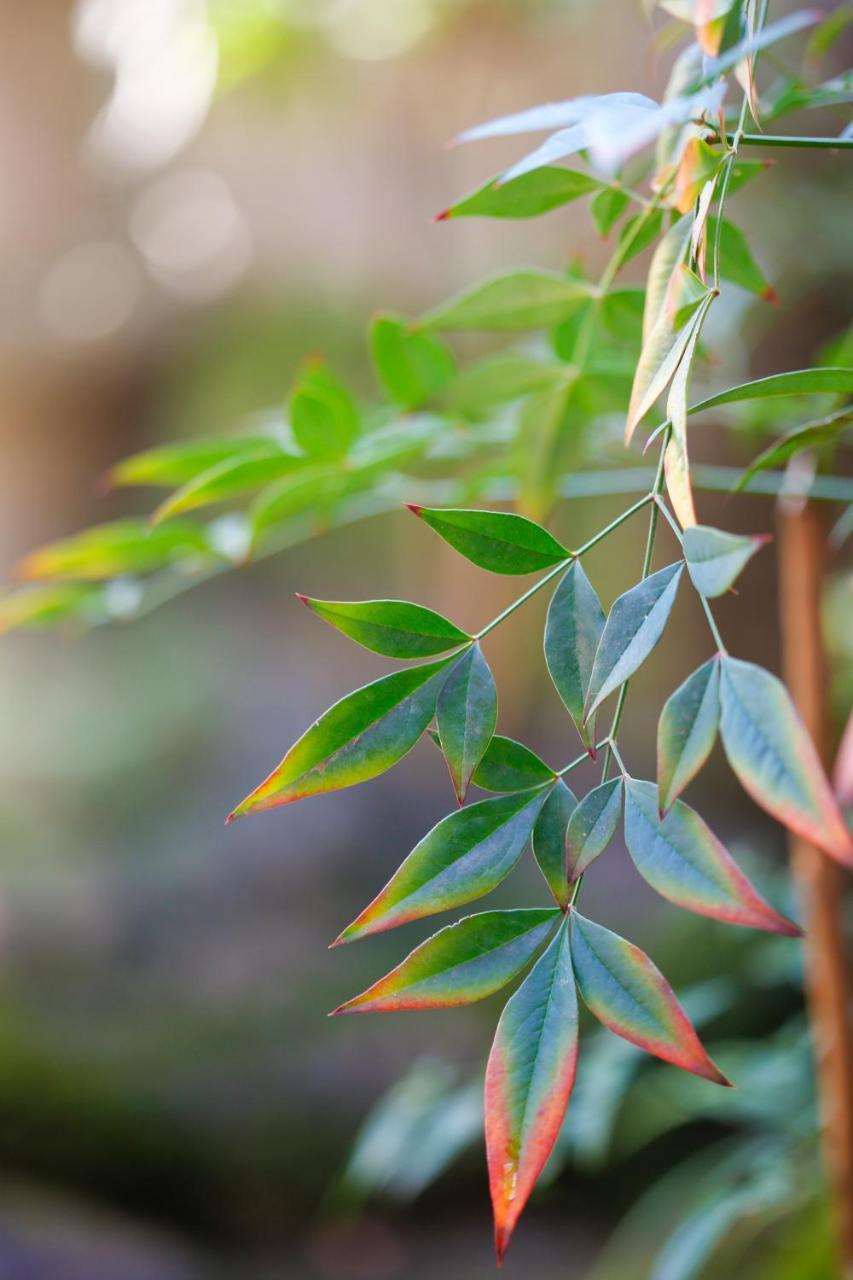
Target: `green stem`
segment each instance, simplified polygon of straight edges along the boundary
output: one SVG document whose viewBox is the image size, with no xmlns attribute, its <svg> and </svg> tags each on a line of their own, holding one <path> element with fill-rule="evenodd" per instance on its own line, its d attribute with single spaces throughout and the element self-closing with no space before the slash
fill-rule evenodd
<svg viewBox="0 0 853 1280">
<path fill-rule="evenodd" d="M 588 751 L 585 751 L 556 773 L 556 777 L 562 777 L 590 760 L 590 755 Z M 607 745 L 608 740 L 606 738 L 595 744 L 595 750 L 597 751 Z"/>
<path fill-rule="evenodd" d="M 585 554 L 633 515 L 653 500 L 654 495 L 650 492 L 628 508 L 574 552 L 574 557 L 579 558 Z"/>
<path fill-rule="evenodd" d="M 624 511 L 578 549 L 556 565 L 538 581 L 474 635 L 473 639 L 479 641 L 536 594 L 555 577 L 567 568 L 572 560 L 584 554 L 645 506 L 652 500 L 653 495 L 649 493 Z"/>
<path fill-rule="evenodd" d="M 839 138 L 816 136 L 791 136 L 744 133 L 739 136 L 740 144 L 750 146 L 761 146 L 783 148 L 831 150 L 853 150 L 853 138 Z M 726 134 L 726 143 L 732 145 L 738 134 Z"/>
<path fill-rule="evenodd" d="M 626 779 L 630 776 L 624 764 L 616 742 L 611 739 L 609 746 L 613 756 L 621 772 Z"/>
<path fill-rule="evenodd" d="M 629 682 L 625 681 L 620 688 L 609 735 L 610 742 L 606 750 L 602 771 L 602 782 L 606 780 L 609 769 L 612 751 L 612 744 L 618 733 L 624 709 Z M 653 556 L 658 520 L 658 504 L 654 501 L 651 510 L 640 582 L 649 576 Z M 661 447 L 657 471 L 652 491 L 653 499 L 662 492 L 664 481 L 664 460 L 670 432 L 666 432 Z"/>
<path fill-rule="evenodd" d="M 655 495 L 655 501 L 656 505 L 665 518 L 680 545 L 683 543 L 683 537 L 681 529 L 677 522 L 673 516 L 661 495 Z"/>
<path fill-rule="evenodd" d="M 705 597 L 700 593 L 698 593 L 712 636 L 721 654 L 726 654 L 727 650 L 722 638 L 710 607 Z"/>
<path fill-rule="evenodd" d="M 480 640 L 490 632 L 536 594 L 571 563 L 575 555 L 571 555 L 565 559 L 561 561 L 546 574 L 473 636 L 473 640 Z"/>
</svg>

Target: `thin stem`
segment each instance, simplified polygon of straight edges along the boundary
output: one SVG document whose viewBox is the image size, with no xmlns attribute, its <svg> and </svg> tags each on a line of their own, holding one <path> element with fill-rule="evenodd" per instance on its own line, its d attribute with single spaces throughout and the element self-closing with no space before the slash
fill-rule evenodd
<svg viewBox="0 0 853 1280">
<path fill-rule="evenodd" d="M 622 774 L 626 778 L 630 776 L 625 766 L 615 740 L 611 739 L 609 743 L 609 746 L 613 756 Z"/>
<path fill-rule="evenodd" d="M 608 775 L 612 750 L 612 744 L 618 733 L 624 709 L 629 682 L 625 680 L 620 689 L 609 734 L 610 741 L 606 750 L 602 771 L 602 781 L 605 781 Z M 640 581 L 648 577 L 652 561 L 658 521 L 658 503 L 653 502 L 650 512 L 645 551 Z M 666 449 L 669 441 L 670 432 L 668 430 L 663 437 L 655 480 L 652 491 L 653 499 L 662 492 L 664 481 L 664 462 Z"/>
<path fill-rule="evenodd" d="M 585 554 L 633 515 L 653 500 L 654 494 L 650 492 L 628 508 L 574 552 L 574 557 L 579 558 Z"/>
<path fill-rule="evenodd" d="M 567 567 L 574 558 L 574 554 L 570 554 L 567 558 L 556 565 L 546 574 L 473 636 L 473 640 L 479 640 L 489 633 L 537 593 L 549 582 Z"/>
<path fill-rule="evenodd" d="M 655 495 L 655 503 L 658 508 L 665 518 L 680 545 L 683 543 L 683 535 L 681 529 L 661 495 Z"/>
<path fill-rule="evenodd" d="M 710 631 L 720 653 L 725 655 L 727 651 L 709 604 L 704 595 L 698 592 L 700 601 L 708 623 Z"/>
<path fill-rule="evenodd" d="M 558 771 L 555 776 L 562 777 L 590 760 L 590 755 L 588 751 L 584 752 Z M 595 744 L 595 750 L 598 751 L 608 744 L 608 739 L 606 738 Z"/>
<path fill-rule="evenodd" d="M 853 138 L 813 136 L 791 136 L 744 133 L 739 136 L 740 145 L 827 150 L 853 150 Z M 726 134 L 725 139 L 727 144 L 732 145 L 738 134 Z"/>
</svg>

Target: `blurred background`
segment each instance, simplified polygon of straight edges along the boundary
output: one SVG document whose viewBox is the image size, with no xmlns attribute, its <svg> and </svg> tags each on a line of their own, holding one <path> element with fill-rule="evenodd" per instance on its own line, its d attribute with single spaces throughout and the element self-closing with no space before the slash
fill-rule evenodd
<svg viewBox="0 0 853 1280">
<path fill-rule="evenodd" d="M 223 829 L 223 817 L 323 708 L 388 665 L 348 643 L 300 609 L 294 590 L 329 598 L 396 596 L 424 601 L 473 628 L 513 598 L 513 586 L 477 572 L 404 516 L 382 516 L 197 588 L 131 626 L 103 627 L 78 640 L 22 632 L 0 645 L 0 1280 L 393 1279 L 492 1275 L 491 1231 L 476 1092 L 500 998 L 460 1012 L 327 1021 L 326 1012 L 386 970 L 424 934 L 415 927 L 331 954 L 325 947 L 453 800 L 442 762 L 428 742 L 371 785 Z M 364 329 L 376 310 L 421 310 L 490 270 L 523 262 L 559 267 L 578 255 L 594 271 L 607 254 L 578 205 L 531 223 L 432 223 L 433 214 L 488 179 L 517 149 L 446 150 L 445 141 L 465 125 L 542 100 L 623 87 L 660 95 L 671 58 L 634 0 L 36 0 L 0 0 L 0 134 L 6 177 L 0 201 L 0 428 L 4 453 L 0 531 L 6 579 L 27 549 L 135 508 L 131 497 L 97 494 L 97 478 L 124 454 L 162 440 L 226 430 L 283 398 L 304 356 L 322 350 L 358 389 L 372 386 Z M 640 884 L 620 847 L 595 867 L 584 895 L 589 912 L 643 945 L 692 1002 L 715 1056 L 741 1076 L 732 1097 L 635 1061 L 586 1025 L 592 1063 L 551 1182 L 535 1197 L 509 1256 L 509 1271 L 536 1280 L 647 1276 L 664 1235 L 689 1216 L 712 1173 L 732 1161 L 734 1198 L 710 1191 L 722 1249 L 738 1247 L 737 1270 L 701 1270 L 701 1241 L 682 1232 L 656 1275 L 829 1276 L 796 942 L 747 936 L 667 909 Z M 839 262 L 851 187 L 833 157 L 795 154 L 736 200 L 736 211 L 783 303 L 779 310 L 729 290 L 708 327 L 715 376 L 728 381 L 808 364 L 849 319 L 850 260 Z M 499 726 L 560 766 L 578 750 L 539 657 L 539 601 L 488 640 L 502 698 Z M 632 687 L 623 740 L 629 768 L 652 774 L 656 707 L 709 650 L 700 612 L 684 595 L 670 636 Z M 745 799 L 717 752 L 694 792 L 771 899 L 789 909 L 782 834 Z M 734 652 L 778 668 L 773 554 L 764 554 L 718 613 Z M 849 589 L 836 582 L 826 603 L 839 721 L 849 689 Z M 591 574 L 608 605 L 640 551 L 631 525 L 590 557 Z M 773 529 L 771 502 L 703 496 L 701 518 L 745 530 Z M 557 521 L 576 545 L 621 507 L 613 500 L 562 504 Z M 531 863 L 494 895 L 494 904 L 544 901 Z M 697 445 L 704 461 L 742 461 L 735 444 L 708 430 Z"/>
</svg>

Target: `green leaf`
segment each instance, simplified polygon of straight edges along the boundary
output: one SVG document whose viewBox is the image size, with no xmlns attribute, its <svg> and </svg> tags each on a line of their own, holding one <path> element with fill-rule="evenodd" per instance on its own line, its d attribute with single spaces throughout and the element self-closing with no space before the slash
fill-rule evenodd
<svg viewBox="0 0 853 1280">
<path fill-rule="evenodd" d="M 297 593 L 300 600 L 313 612 L 350 638 L 370 650 L 393 658 L 404 659 L 427 657 L 470 642 L 471 637 L 441 615 L 421 605 L 397 600 L 371 600 L 359 602 L 327 601 L 307 597 Z"/>
<path fill-rule="evenodd" d="M 623 779 L 619 777 L 605 782 L 592 790 L 580 801 L 572 813 L 568 825 L 566 844 L 569 882 L 574 883 L 582 876 L 589 866 L 608 846 L 616 832 L 622 807 Z"/>
<path fill-rule="evenodd" d="M 423 328 L 453 331 L 476 330 L 518 330 L 548 327 L 559 322 L 576 304 L 578 300 L 594 293 L 593 287 L 583 281 L 547 271 L 530 269 L 497 276 L 460 294 L 426 315 L 421 322 Z"/>
<path fill-rule="evenodd" d="M 60 583 L 41 586 L 30 586 L 0 596 L 0 634 L 17 629 L 38 629 L 51 627 L 68 620 L 80 624 L 102 620 L 109 615 L 106 597 L 109 588 L 75 583 Z"/>
<path fill-rule="evenodd" d="M 456 371 L 455 361 L 451 352 L 436 338 L 423 332 L 412 332 L 404 322 L 395 317 L 381 316 L 374 321 L 370 333 L 371 350 L 378 378 L 392 401 L 403 408 L 414 409 L 426 403 L 452 381 Z"/>
<path fill-rule="evenodd" d="M 436 707 L 436 722 L 440 741 L 458 801 L 463 804 L 472 775 L 479 764 L 494 733 L 497 720 L 497 692 L 493 676 L 479 645 L 475 643 L 452 665 L 438 695 Z"/>
<path fill-rule="evenodd" d="M 341 493 L 343 477 L 339 473 L 314 467 L 305 467 L 269 486 L 255 499 L 250 508 L 250 521 L 255 543 L 270 530 L 294 516 L 302 514 L 309 510 L 320 511 Z"/>
<path fill-rule="evenodd" d="M 596 652 L 586 700 L 586 716 L 587 720 L 604 699 L 636 671 L 660 640 L 674 602 L 683 568 L 683 562 L 676 562 L 645 579 L 619 597 L 614 604 L 608 617 Z"/>
<path fill-rule="evenodd" d="M 290 418 L 292 431 L 297 442 L 308 456 L 325 460 L 338 459 L 346 453 L 358 433 L 359 419 L 357 406 L 346 389 L 329 369 L 321 364 L 306 371 L 290 399 Z"/>
<path fill-rule="evenodd" d="M 687 396 L 689 380 L 704 314 L 709 304 L 705 302 L 691 328 L 690 336 L 671 383 L 667 399 L 666 410 L 672 429 L 664 453 L 665 475 L 667 489 L 675 514 L 684 529 L 696 525 L 696 516 L 688 454 L 687 431 Z"/>
<path fill-rule="evenodd" d="M 304 459 L 278 449 L 274 452 L 267 450 L 256 456 L 241 455 L 224 460 L 196 476 L 159 505 L 152 516 L 153 523 L 157 523 L 210 504 L 235 498 L 261 488 L 282 477 L 298 473 L 304 466 Z"/>
<path fill-rule="evenodd" d="M 664 217 L 659 209 L 650 214 L 648 210 L 643 210 L 632 217 L 622 227 L 618 241 L 619 246 L 625 250 L 622 259 L 623 266 L 655 241 L 660 233 Z"/>
<path fill-rule="evenodd" d="M 666 298 L 670 282 L 677 267 L 684 259 L 690 244 L 692 218 L 684 216 L 671 226 L 663 236 L 652 257 L 647 278 L 642 334 L 643 340 L 647 339 L 665 308 Z"/>
<path fill-rule="evenodd" d="M 736 535 L 707 526 L 697 525 L 684 530 L 683 547 L 689 575 L 698 592 L 708 598 L 716 598 L 729 590 L 748 562 L 767 541 L 766 537 Z"/>
<path fill-rule="evenodd" d="M 691 415 L 720 405 L 772 397 L 813 393 L 820 394 L 838 394 L 853 393 L 853 368 L 820 367 L 809 369 L 791 371 L 762 378 L 738 385 L 708 398 L 690 407 Z"/>
<path fill-rule="evenodd" d="M 544 648 L 546 663 L 554 685 L 580 733 L 585 746 L 590 749 L 594 732 L 594 719 L 584 726 L 584 704 L 597 649 L 605 623 L 605 616 L 599 600 L 579 560 L 574 559 L 553 595 L 548 611 L 544 635 Z"/>
<path fill-rule="evenodd" d="M 274 440 L 263 436 L 181 441 L 144 451 L 121 461 L 108 472 L 105 480 L 107 485 L 124 486 L 146 485 L 171 487 L 182 486 L 199 475 L 222 463 L 244 456 L 258 456 L 266 452 L 273 456 L 280 456 L 282 447 Z"/>
<path fill-rule="evenodd" d="M 448 389 L 443 401 L 448 407 L 468 416 L 481 415 L 499 405 L 507 403 L 536 391 L 552 389 L 565 384 L 567 379 L 565 367 L 547 362 L 517 353 L 508 352 L 489 357 L 462 371 Z"/>
<path fill-rule="evenodd" d="M 584 173 L 556 166 L 546 166 L 503 183 L 493 179 L 472 195 L 456 203 L 438 215 L 436 221 L 469 216 L 482 216 L 498 218 L 521 219 L 537 216 L 573 201 L 590 192 L 600 190 L 602 183 Z"/>
<path fill-rule="evenodd" d="M 679 799 L 663 819 L 658 814 L 658 790 L 654 783 L 631 780 L 626 782 L 625 833 L 627 847 L 638 871 L 657 892 L 676 905 L 700 914 L 727 922 L 790 936 L 799 936 L 799 929 L 775 911 L 755 889 L 699 815 Z"/>
<path fill-rule="evenodd" d="M 471 1003 L 494 993 L 519 973 L 548 938 L 560 916 L 557 909 L 523 909 L 506 911 L 491 911 L 469 916 L 441 930 L 414 949 L 402 963 L 363 993 L 338 1007 L 333 1013 L 385 1011 L 456 1006 Z"/>
<path fill-rule="evenodd" d="M 188 522 L 175 522 L 163 527 L 152 527 L 146 520 L 129 519 L 96 526 L 65 540 L 58 541 L 29 554 L 19 565 L 19 575 L 26 579 L 52 580 L 73 579 L 93 581 L 119 576 L 148 573 L 176 561 L 199 555 L 211 559 L 212 551 L 201 529 Z"/>
<path fill-rule="evenodd" d="M 703 305 L 712 295 L 708 289 L 698 294 L 694 281 L 677 269 L 679 286 L 664 307 L 644 343 L 634 379 L 626 425 L 626 443 L 630 441 L 636 427 L 671 381 L 691 341 L 704 313 Z M 681 329 L 674 327 L 675 318 L 687 318 Z"/>
<path fill-rule="evenodd" d="M 593 198 L 590 204 L 590 210 L 593 220 L 600 235 L 605 238 L 630 204 L 630 197 L 626 192 L 618 187 L 612 186 L 600 190 Z"/>
<path fill-rule="evenodd" d="M 571 953 L 576 979 L 583 999 L 596 1018 L 619 1036 L 672 1064 L 719 1084 L 729 1084 L 705 1052 L 692 1026 L 667 981 L 645 953 L 616 934 L 585 918 L 574 909 L 571 913 Z"/>
<path fill-rule="evenodd" d="M 467 903 L 490 892 L 502 882 L 520 859 L 547 794 L 546 788 L 490 798 L 467 806 L 441 820 L 415 847 L 382 890 L 349 926 L 343 930 L 333 945 L 338 945 Z"/>
<path fill-rule="evenodd" d="M 390 658 L 422 658 L 470 643 L 471 637 L 446 618 L 421 604 L 411 604 L 404 600 L 318 600 L 297 593 L 298 599 L 321 618 L 358 644 Z"/>
<path fill-rule="evenodd" d="M 578 1010 L 566 922 L 506 1005 L 500 1019 L 487 1066 L 485 1082 L 485 1128 L 488 1166 L 498 1261 L 502 1260 L 516 1223 L 559 1136 L 575 1079 L 578 1045 Z"/>
<path fill-rule="evenodd" d="M 717 733 L 720 710 L 719 696 L 720 660 L 716 656 L 698 668 L 675 690 L 663 707 L 658 724 L 657 741 L 658 776 L 661 810 L 665 812 L 704 765 L 713 747 Z"/>
<path fill-rule="evenodd" d="M 322 715 L 290 749 L 276 769 L 232 811 L 228 819 L 286 804 L 311 795 L 337 790 L 374 778 L 396 764 L 412 748 L 433 717 L 437 693 L 451 658 L 407 669 L 380 678 L 341 699 Z"/>
<path fill-rule="evenodd" d="M 492 572 L 511 575 L 527 574 L 549 567 L 569 557 L 571 553 L 546 530 L 534 522 L 514 513 L 467 509 L 429 508 L 409 504 L 409 508 L 454 548 L 475 564 Z"/>
<path fill-rule="evenodd" d="M 721 736 L 728 761 L 747 793 L 767 812 L 802 837 L 846 865 L 853 866 L 853 843 L 812 743 L 781 680 L 756 665 L 724 655 L 721 668 Z"/>
<path fill-rule="evenodd" d="M 754 257 L 746 238 L 741 230 L 724 218 L 720 238 L 720 274 L 725 279 L 769 302 L 778 301 L 777 296 Z M 716 217 L 710 217 L 708 221 L 710 243 L 714 243 L 716 235 L 717 221 Z"/>
<path fill-rule="evenodd" d="M 568 883 L 566 867 L 566 835 L 569 819 L 577 803 L 575 796 L 562 779 L 558 779 L 551 790 L 534 826 L 532 841 L 534 855 L 547 884 L 558 905 L 565 906 L 568 901 Z"/>
<path fill-rule="evenodd" d="M 805 423 L 793 429 L 762 451 L 744 471 L 733 488 L 735 492 L 741 491 L 747 487 L 753 476 L 764 470 L 779 466 L 804 450 L 819 449 L 836 441 L 839 435 L 848 429 L 853 418 L 853 407 L 848 407 L 820 420 Z"/>
<path fill-rule="evenodd" d="M 554 772 L 534 752 L 524 745 L 502 735 L 494 735 L 472 778 L 474 784 L 487 791 L 505 793 L 525 790 L 554 780 Z"/>
</svg>

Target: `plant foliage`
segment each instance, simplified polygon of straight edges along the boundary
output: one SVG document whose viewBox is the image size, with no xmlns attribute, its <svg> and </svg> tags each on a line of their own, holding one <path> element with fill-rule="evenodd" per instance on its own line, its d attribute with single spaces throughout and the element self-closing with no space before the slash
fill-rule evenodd
<svg viewBox="0 0 853 1280">
<path fill-rule="evenodd" d="M 745 482 L 805 449 L 833 448 L 850 419 L 853 368 L 836 364 L 763 377 L 690 402 L 689 382 L 701 355 L 702 326 L 725 281 L 766 301 L 775 295 L 741 230 L 729 218 L 728 197 L 763 168 L 742 155 L 749 120 L 765 111 L 755 72 L 759 51 L 815 24 L 818 15 L 804 10 L 766 24 L 754 0 L 723 0 L 715 5 L 667 4 L 687 38 L 661 102 L 631 92 L 551 103 L 468 131 L 460 141 L 544 131 L 550 136 L 503 174 L 438 215 L 446 223 L 461 217 L 531 218 L 586 197 L 598 232 L 616 237 L 613 257 L 597 282 L 580 272 L 519 269 L 472 285 L 415 321 L 385 315 L 374 322 L 369 341 L 384 402 L 360 405 L 327 365 L 308 365 L 288 398 L 286 419 L 267 434 L 164 446 L 117 465 L 111 485 L 159 485 L 171 490 L 153 519 L 102 526 L 30 555 L 22 569 L 42 586 L 5 599 L 6 626 L 117 617 L 116 579 L 143 609 L 176 589 L 173 569 L 196 579 L 305 538 L 318 513 L 328 525 L 390 508 L 413 485 L 424 498 L 409 508 L 429 529 L 482 571 L 511 576 L 539 575 L 505 611 L 472 635 L 441 615 L 410 601 L 302 601 L 345 637 L 407 665 L 350 694 L 324 713 L 234 810 L 231 819 L 372 779 L 397 763 L 431 727 L 460 808 L 434 826 L 336 942 L 340 944 L 473 902 L 503 882 L 530 844 L 552 904 L 540 909 L 482 911 L 438 930 L 388 974 L 334 1012 L 388 1011 L 465 1004 L 497 992 L 531 966 L 501 1014 L 486 1073 L 485 1130 L 499 1258 L 562 1128 L 578 1061 L 577 991 L 598 1021 L 632 1044 L 714 1084 L 727 1084 L 662 973 L 641 949 L 578 912 L 583 876 L 623 828 L 637 872 L 665 899 L 692 912 L 775 933 L 798 932 L 755 889 L 702 817 L 681 798 L 719 738 L 742 787 L 770 814 L 847 866 L 853 866 L 850 834 L 790 697 L 773 674 L 728 654 L 708 602 L 729 590 L 765 541 L 698 524 L 694 497 L 705 481 L 688 457 L 688 420 L 712 408 L 775 397 L 796 406 L 815 395 L 824 416 L 793 427 L 751 464 Z M 555 771 L 524 745 L 496 734 L 499 695 L 481 641 L 537 592 L 552 591 L 544 634 L 546 668 L 579 736 L 580 756 Z M 626 443 L 646 426 L 659 451 L 657 469 L 634 480 L 641 497 L 582 546 L 565 546 L 546 528 L 572 448 L 594 454 L 596 436 L 615 413 L 624 416 Z M 659 716 L 657 779 L 635 779 L 624 765 L 617 742 L 630 681 L 665 635 L 678 590 L 690 590 L 707 619 L 714 650 L 667 700 Z M 584 566 L 585 554 L 623 523 L 646 519 L 646 549 L 638 575 L 605 611 Z M 551 343 L 493 354 L 462 370 L 441 334 L 469 331 L 546 331 Z M 601 754 L 601 783 L 579 798 L 567 783 L 573 768 Z M 625 183 L 626 164 L 656 147 L 649 195 Z M 646 290 L 616 284 L 623 266 L 652 246 Z M 676 559 L 652 572 L 660 515 L 675 535 Z M 248 505 L 205 524 L 186 514 L 239 499 Z M 598 742 L 594 722 L 612 698 L 610 726 Z M 618 471 L 603 470 L 599 491 L 619 491 Z M 768 117 L 781 115 L 785 98 L 770 86 Z M 592 171 L 561 168 L 555 162 L 580 154 Z M 521 511 L 483 508 L 510 496 Z M 465 804 L 470 785 L 495 794 Z M 803 87 L 790 100 L 797 108 L 813 105 Z M 730 76 L 746 88 L 734 107 Z"/>
</svg>

